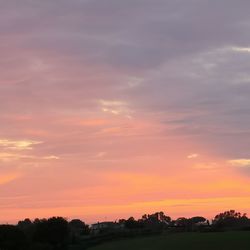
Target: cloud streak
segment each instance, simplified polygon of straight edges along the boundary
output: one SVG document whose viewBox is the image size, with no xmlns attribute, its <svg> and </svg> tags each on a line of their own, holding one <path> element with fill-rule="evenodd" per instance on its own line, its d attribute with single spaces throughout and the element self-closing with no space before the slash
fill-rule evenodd
<svg viewBox="0 0 250 250">
<path fill-rule="evenodd" d="M 44 143 L 42 142 L 37 141 L 21 140 L 17 140 L 19 141 L 6 139 L 1 139 L 0 142 L 0 147 L 5 148 L 3 149 L 18 150 L 29 150 L 33 149 L 33 146 Z"/>
<path fill-rule="evenodd" d="M 235 160 L 231 160 L 230 159 L 229 164 L 235 167 L 244 167 L 242 168 L 246 167 L 246 168 L 250 167 L 250 159 L 233 159 Z"/>
</svg>

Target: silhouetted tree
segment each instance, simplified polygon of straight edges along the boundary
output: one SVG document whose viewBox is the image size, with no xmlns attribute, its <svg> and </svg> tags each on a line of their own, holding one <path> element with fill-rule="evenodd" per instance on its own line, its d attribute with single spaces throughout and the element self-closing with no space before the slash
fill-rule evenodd
<svg viewBox="0 0 250 250">
<path fill-rule="evenodd" d="M 187 225 L 188 231 L 194 231 L 201 230 L 205 227 L 209 226 L 209 222 L 206 218 L 199 216 L 194 216 L 196 217 L 189 218 L 188 221 L 188 227 Z"/>
<path fill-rule="evenodd" d="M 171 222 L 171 218 L 168 216 L 167 216 L 162 212 L 155 212 L 157 213 L 146 215 L 146 214 L 142 216 L 142 218 L 138 221 L 142 223 L 143 227 L 150 229 L 156 231 L 154 230 L 158 231 L 168 227 L 169 226 Z"/>
<path fill-rule="evenodd" d="M 214 228 L 223 229 L 224 227 L 224 229 L 228 228 L 229 229 L 231 228 L 238 229 L 250 226 L 250 220 L 248 219 L 246 214 L 242 214 L 239 212 L 234 211 L 236 210 L 228 210 L 230 211 L 226 211 L 215 216 L 214 220 L 212 222 Z"/>
<path fill-rule="evenodd" d="M 54 217 L 47 220 L 46 219 L 40 220 L 36 219 L 34 223 L 35 227 L 35 230 L 33 240 L 35 242 L 41 243 L 48 244 L 52 245 L 55 250 L 67 249 L 67 246 L 69 242 L 69 232 L 68 223 L 64 218 L 58 217 Z"/>
<path fill-rule="evenodd" d="M 179 228 L 180 230 L 185 231 L 195 231 L 202 227 L 203 226 L 208 226 L 209 224 L 206 218 L 199 216 L 194 216 L 196 217 L 189 218 L 181 217 L 174 221 L 173 225 Z"/>
<path fill-rule="evenodd" d="M 20 221 L 18 223 L 18 227 L 21 229 L 26 229 L 26 228 L 31 226 L 33 224 L 31 220 L 28 218 L 24 219 L 26 220 Z"/>
<path fill-rule="evenodd" d="M 180 227 L 186 228 L 188 224 L 188 219 L 184 217 L 181 217 L 175 220 L 175 226 Z"/>
<path fill-rule="evenodd" d="M 74 219 L 69 222 L 69 228 L 71 232 L 71 233 L 75 233 L 81 235 L 86 235 L 90 233 L 90 231 L 89 226 L 84 223 L 84 222 L 79 219 Z"/>
<path fill-rule="evenodd" d="M 87 225 L 82 221 L 79 219 L 74 219 L 70 221 L 68 225 L 69 225 L 70 235 L 70 239 L 73 244 L 77 244 L 75 243 L 79 242 L 81 236 L 84 235 L 88 235 L 90 233 L 90 229 L 88 225 Z"/>
<path fill-rule="evenodd" d="M 129 219 L 125 221 L 125 227 L 129 229 L 138 229 L 142 227 L 141 223 L 134 219 L 134 217 L 130 217 Z"/>
<path fill-rule="evenodd" d="M 26 250 L 27 248 L 27 242 L 25 234 L 19 229 L 15 226 L 9 225 L 0 225 L 0 249 L 3 250 Z"/>
<path fill-rule="evenodd" d="M 178 218 L 174 221 L 174 225 L 177 229 L 178 227 L 178 231 L 188 231 L 189 229 L 189 225 L 188 218 L 182 217 Z"/>
<path fill-rule="evenodd" d="M 203 217 L 199 216 L 195 216 L 197 217 L 193 217 L 188 220 L 193 224 L 197 225 L 198 224 L 206 223 L 207 221 L 207 219 Z"/>
<path fill-rule="evenodd" d="M 30 219 L 26 218 L 25 220 L 21 221 L 18 222 L 17 226 L 20 230 L 24 232 L 26 236 L 29 241 L 32 241 L 33 236 L 34 232 L 34 225 Z"/>
</svg>

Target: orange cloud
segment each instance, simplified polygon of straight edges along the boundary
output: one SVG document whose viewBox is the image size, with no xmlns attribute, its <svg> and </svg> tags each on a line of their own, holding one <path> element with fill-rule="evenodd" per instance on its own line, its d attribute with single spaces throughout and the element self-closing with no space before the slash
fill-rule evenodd
<svg viewBox="0 0 250 250">
<path fill-rule="evenodd" d="M 234 166 L 235 167 L 250 167 L 250 159 L 234 159 L 229 161 L 228 161 L 230 165 Z"/>
</svg>

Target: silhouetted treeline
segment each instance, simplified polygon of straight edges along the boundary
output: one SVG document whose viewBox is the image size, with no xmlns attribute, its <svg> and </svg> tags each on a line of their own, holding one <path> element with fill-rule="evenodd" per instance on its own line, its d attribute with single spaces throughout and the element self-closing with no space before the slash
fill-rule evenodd
<svg viewBox="0 0 250 250">
<path fill-rule="evenodd" d="M 33 221 L 27 219 L 19 221 L 17 225 L 0 225 L 0 250 L 71 250 L 86 249 L 87 246 L 120 237 L 130 237 L 165 232 L 192 232 L 196 231 L 203 232 L 231 230 L 250 230 L 250 220 L 246 214 L 242 214 L 233 210 L 231 210 L 219 214 L 215 216 L 211 223 L 206 218 L 199 216 L 189 218 L 181 217 L 175 220 L 161 212 L 144 215 L 138 220 L 132 217 L 127 219 L 123 219 L 113 222 L 101 222 L 88 226 L 83 221 L 76 219 L 69 221 L 61 217 L 54 217 L 47 219 L 36 219 Z"/>
<path fill-rule="evenodd" d="M 214 229 L 223 230 L 232 229 L 237 230 L 250 230 L 250 220 L 245 213 L 243 214 L 234 210 L 230 210 L 220 214 L 216 215 L 212 223 Z"/>
<path fill-rule="evenodd" d="M 0 250 L 67 250 L 70 244 L 73 244 L 76 239 L 77 238 L 90 233 L 89 226 L 80 220 L 73 220 L 69 222 L 65 219 L 61 217 L 53 217 L 49 219 L 36 219 L 32 222 L 29 218 L 18 222 L 17 226 L 9 225 L 0 225 Z"/>
</svg>

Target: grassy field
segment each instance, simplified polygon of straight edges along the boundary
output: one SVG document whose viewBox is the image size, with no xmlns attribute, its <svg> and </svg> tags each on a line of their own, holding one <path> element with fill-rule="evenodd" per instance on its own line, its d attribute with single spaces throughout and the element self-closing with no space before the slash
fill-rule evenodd
<svg viewBox="0 0 250 250">
<path fill-rule="evenodd" d="M 140 238 L 123 240 L 115 241 L 107 243 L 91 248 L 91 250 L 166 250 L 219 250 L 250 250 L 250 232 L 226 232 L 224 233 L 181 233 L 177 234 L 156 236 L 144 238 Z"/>
</svg>

